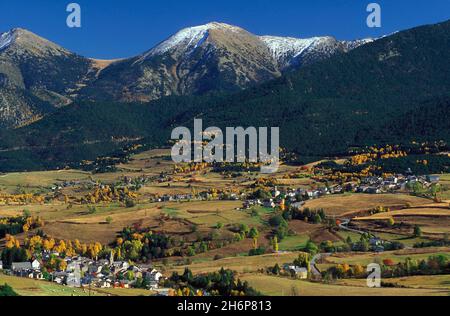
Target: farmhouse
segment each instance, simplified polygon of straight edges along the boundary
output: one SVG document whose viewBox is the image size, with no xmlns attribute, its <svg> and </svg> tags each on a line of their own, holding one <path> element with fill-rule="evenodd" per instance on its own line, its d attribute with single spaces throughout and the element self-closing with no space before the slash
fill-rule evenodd
<svg viewBox="0 0 450 316">
<path fill-rule="evenodd" d="M 32 264 L 29 262 L 13 262 L 11 267 L 13 272 L 15 273 L 19 273 L 23 271 L 33 270 L 32 269 Z"/>
<path fill-rule="evenodd" d="M 303 201 L 299 202 L 296 202 L 291 204 L 291 206 L 295 209 L 300 210 L 305 204 L 305 202 Z"/>
<path fill-rule="evenodd" d="M 67 277 L 67 278 L 66 282 L 67 286 L 72 287 L 79 287 L 81 286 L 81 282 L 80 273 L 69 273 Z"/>
<path fill-rule="evenodd" d="M 158 287 L 159 282 L 163 275 L 158 271 L 154 269 L 144 274 L 145 278 L 145 279 L 149 281 L 150 287 L 152 289 L 158 289 L 159 285 Z"/>
<path fill-rule="evenodd" d="M 28 278 L 33 279 L 40 280 L 44 280 L 44 277 L 43 273 L 37 270 L 33 271 L 32 271 L 28 273 Z"/>
<path fill-rule="evenodd" d="M 273 200 L 274 199 L 271 199 L 264 201 L 263 206 L 266 208 L 274 208 L 276 206 Z"/>
<path fill-rule="evenodd" d="M 41 265 L 39 261 L 37 260 L 33 260 L 33 262 L 31 264 L 33 270 L 39 270 Z"/>
<path fill-rule="evenodd" d="M 308 270 L 305 268 L 292 265 L 287 265 L 283 268 L 292 275 L 300 279 L 307 279 L 308 277 Z"/>
</svg>

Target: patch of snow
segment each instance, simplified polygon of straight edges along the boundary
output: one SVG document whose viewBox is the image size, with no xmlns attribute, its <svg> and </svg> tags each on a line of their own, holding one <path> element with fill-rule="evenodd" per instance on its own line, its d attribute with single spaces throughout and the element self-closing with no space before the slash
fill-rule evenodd
<svg viewBox="0 0 450 316">
<path fill-rule="evenodd" d="M 210 30 L 219 29 L 225 29 L 231 31 L 237 32 L 241 30 L 240 28 L 230 25 L 216 22 L 212 22 L 207 24 L 183 29 L 143 55 L 141 59 L 145 59 L 149 57 L 157 55 L 161 55 L 176 49 L 182 48 L 186 51 L 191 51 L 198 47 L 205 42 L 209 35 Z"/>
<path fill-rule="evenodd" d="M 11 31 L 9 32 L 8 32 L 0 34 L 0 50 L 6 49 L 13 41 L 14 39 L 14 35 L 12 31 Z"/>
<path fill-rule="evenodd" d="M 257 38 L 265 44 L 274 58 L 276 60 L 285 66 L 287 66 L 296 59 L 300 58 L 304 55 L 317 52 L 317 54 L 332 54 L 336 49 L 336 44 L 341 44 L 348 51 L 375 40 L 372 39 L 365 39 L 354 41 L 338 41 L 334 38 L 329 36 L 315 37 L 303 39 L 290 37 L 268 36 L 257 36 Z M 181 30 L 152 49 L 141 55 L 135 63 L 142 62 L 151 57 L 156 56 L 160 56 L 168 53 L 188 56 L 199 47 L 208 39 L 211 30 L 224 30 L 228 32 L 240 32 L 245 31 L 241 28 L 223 23 L 213 22 L 204 25 L 189 27 Z"/>
<path fill-rule="evenodd" d="M 369 38 L 365 38 L 367 39 L 362 39 L 350 41 L 342 41 L 342 42 L 346 47 L 348 50 L 352 50 L 364 45 L 371 43 L 375 41 L 375 39 Z"/>
<path fill-rule="evenodd" d="M 290 56 L 294 58 L 300 55 L 307 50 L 313 46 L 320 44 L 329 39 L 328 37 L 315 37 L 307 39 L 301 39 L 289 37 L 266 36 L 262 36 L 258 38 L 260 38 L 267 46 L 271 52 L 274 58 L 279 59 L 285 57 Z"/>
</svg>

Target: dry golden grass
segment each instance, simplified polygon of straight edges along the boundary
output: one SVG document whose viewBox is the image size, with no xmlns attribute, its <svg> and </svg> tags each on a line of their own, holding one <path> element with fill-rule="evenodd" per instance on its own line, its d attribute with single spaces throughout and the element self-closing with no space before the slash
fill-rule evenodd
<svg viewBox="0 0 450 316">
<path fill-rule="evenodd" d="M 87 206 L 75 205 L 69 210 L 68 205 L 64 205 L 63 203 L 56 202 L 54 203 L 38 205 L 37 204 L 31 205 L 0 205 L 0 217 L 5 217 L 19 215 L 23 214 L 23 210 L 27 210 L 31 212 L 33 216 L 39 216 L 46 221 L 58 220 L 59 219 L 64 219 L 75 216 L 81 216 L 78 214 L 83 214 L 87 212 Z"/>
<path fill-rule="evenodd" d="M 416 260 L 423 260 L 435 255 L 443 255 L 450 259 L 450 247 L 431 247 L 429 248 L 406 249 L 394 251 L 389 251 L 381 253 L 337 253 L 325 258 L 326 263 L 330 263 L 341 264 L 346 263 L 352 265 L 359 264 L 366 266 L 371 263 L 381 262 L 385 259 L 392 259 L 396 263 L 402 262 L 409 258 Z"/>
<path fill-rule="evenodd" d="M 439 207 L 440 208 L 432 207 L 419 207 L 415 208 L 410 208 L 394 211 L 384 213 L 380 213 L 376 214 L 366 217 L 357 217 L 353 220 L 375 220 L 388 219 L 392 217 L 399 217 L 414 216 L 437 217 L 446 217 L 450 216 L 450 209 L 446 207 L 447 208 Z"/>
<path fill-rule="evenodd" d="M 448 296 L 450 291 L 442 289 L 437 290 L 431 289 L 415 289 L 393 288 L 371 288 L 364 286 L 351 286 L 330 284 L 316 283 L 279 277 L 257 274 L 249 274 L 241 276 L 241 280 L 248 281 L 250 285 L 265 295 L 274 296 L 290 296 L 294 295 L 299 296 Z"/>
<path fill-rule="evenodd" d="M 128 297 L 133 296 L 133 297 L 140 296 L 152 296 L 156 294 L 156 292 L 154 291 L 143 289 L 132 288 L 128 289 L 116 288 L 110 288 L 108 289 L 94 289 L 97 293 L 109 296 L 124 296 Z"/>
<path fill-rule="evenodd" d="M 31 279 L 8 276 L 0 274 L 0 285 L 4 285 L 6 283 L 12 287 L 19 295 L 26 296 L 87 296 L 90 294 L 82 289 L 75 289 L 44 281 L 40 281 Z M 95 296 L 104 296 L 104 294 L 98 293 L 94 290 L 91 294 Z"/>
<path fill-rule="evenodd" d="M 277 263 L 281 266 L 286 263 L 292 263 L 298 256 L 299 252 L 292 252 L 290 253 L 270 254 L 259 256 L 254 256 L 250 257 L 246 256 L 234 257 L 211 261 L 212 260 L 192 264 L 187 266 L 194 274 L 199 273 L 205 273 L 219 271 L 222 267 L 242 273 L 249 272 L 253 272 L 265 267 L 273 266 Z M 175 271 L 179 272 L 183 272 L 186 266 L 178 266 L 180 267 L 175 267 L 169 270 L 171 272 Z"/>
<path fill-rule="evenodd" d="M 71 240 L 77 239 L 84 243 L 99 242 L 103 244 L 108 244 L 115 240 L 117 235 L 123 228 L 122 224 L 114 223 L 109 225 L 105 224 L 78 224 L 55 222 L 47 225 L 42 229 L 47 235 L 58 239 Z"/>
<path fill-rule="evenodd" d="M 93 66 L 99 70 L 102 70 L 110 65 L 114 63 L 123 60 L 121 59 L 113 59 L 109 60 L 99 59 L 89 59 L 93 62 Z"/>
<path fill-rule="evenodd" d="M 32 279 L 7 276 L 0 273 L 0 285 L 4 285 L 6 283 L 12 287 L 19 295 L 26 296 L 104 296 L 150 296 L 155 294 L 155 292 L 142 289 L 102 289 L 92 288 L 89 294 L 89 289 L 72 288 L 45 281 L 34 280 Z"/>
<path fill-rule="evenodd" d="M 258 224 L 258 218 L 253 218 L 246 212 L 235 209 L 242 206 L 242 201 L 194 201 L 196 202 L 174 203 L 170 203 L 164 204 L 164 208 L 170 210 L 169 214 L 178 218 L 184 219 L 198 225 L 204 225 L 208 227 L 211 227 L 220 222 L 225 225 L 230 224 L 246 223 L 256 225 Z"/>
<path fill-rule="evenodd" d="M 305 207 L 309 207 L 311 209 L 318 209 L 323 208 L 328 215 L 342 216 L 354 214 L 363 211 L 369 210 L 379 206 L 388 207 L 398 207 L 417 206 L 431 202 L 429 200 L 404 194 L 379 194 L 375 195 L 365 194 L 347 194 L 345 195 L 334 195 L 312 200 L 306 202 Z"/>
<path fill-rule="evenodd" d="M 442 289 L 450 291 L 450 275 L 429 275 L 425 276 L 411 276 L 399 278 L 394 278 L 384 279 L 384 282 L 387 282 L 410 288 L 423 289 Z M 337 280 L 337 284 L 341 285 L 360 286 L 365 286 L 366 280 L 358 279 L 345 279 L 341 280 Z"/>
<path fill-rule="evenodd" d="M 13 216 L 22 214 L 23 209 L 29 210 L 33 216 L 39 216 L 45 220 L 45 226 L 41 229 L 50 236 L 60 239 L 78 239 L 85 242 L 99 241 L 107 244 L 114 240 L 118 232 L 123 228 L 138 223 L 153 230 L 174 233 L 188 232 L 191 226 L 195 224 L 202 230 L 212 229 L 218 222 L 228 225 L 245 223 L 251 227 L 256 226 L 261 226 L 261 219 L 257 217 L 252 217 L 248 212 L 235 210 L 243 205 L 241 201 L 196 201 L 192 202 L 175 202 L 139 204 L 131 208 L 115 205 L 100 204 L 95 206 L 97 212 L 90 214 L 87 205 L 75 205 L 71 208 L 59 203 L 42 205 L 14 206 L 0 206 L 0 216 Z M 167 220 L 161 222 L 161 215 L 173 217 L 173 221 Z M 112 218 L 111 224 L 106 224 L 106 217 Z M 185 227 L 180 227 L 177 219 L 183 221 Z M 24 238 L 23 233 L 19 238 Z"/>
<path fill-rule="evenodd" d="M 90 173 L 77 170 L 56 170 L 54 171 L 24 172 L 16 173 L 11 173 L 0 175 L 0 187 L 11 193 L 19 186 L 26 190 L 41 189 L 50 187 L 56 183 L 63 181 L 76 180 L 89 180 Z"/>
</svg>

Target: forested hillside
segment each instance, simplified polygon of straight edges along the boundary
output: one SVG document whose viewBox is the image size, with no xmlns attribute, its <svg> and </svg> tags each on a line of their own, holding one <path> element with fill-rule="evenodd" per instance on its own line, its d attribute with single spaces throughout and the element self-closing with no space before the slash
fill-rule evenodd
<svg viewBox="0 0 450 316">
<path fill-rule="evenodd" d="M 265 84 L 234 94 L 211 94 L 200 97 L 171 97 L 144 104 L 85 103 L 62 109 L 40 121 L 29 126 L 2 134 L 0 138 L 2 169 L 7 170 L 27 168 L 43 168 L 96 157 L 114 150 L 129 142 L 144 142 L 156 145 L 166 145 L 171 131 L 175 126 L 189 125 L 195 117 L 203 117 L 205 126 L 279 126 L 281 130 L 281 145 L 304 156 L 325 156 L 345 153 L 349 146 L 391 142 L 404 143 L 419 139 L 432 141 L 439 140 L 449 141 L 450 125 L 447 119 L 450 113 L 450 21 L 440 24 L 421 27 L 401 32 L 358 48 L 349 53 L 336 56 Z"/>
</svg>

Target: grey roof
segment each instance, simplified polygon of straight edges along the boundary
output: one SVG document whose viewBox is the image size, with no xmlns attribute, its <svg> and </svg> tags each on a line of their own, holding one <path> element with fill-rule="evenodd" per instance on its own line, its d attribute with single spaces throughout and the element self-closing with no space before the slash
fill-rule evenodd
<svg viewBox="0 0 450 316">
<path fill-rule="evenodd" d="M 32 266 L 30 262 L 13 262 L 12 265 L 12 269 L 15 270 L 23 270 L 32 269 Z"/>
<path fill-rule="evenodd" d="M 306 268 L 302 267 L 295 267 L 294 271 L 299 272 L 299 273 L 302 272 L 307 272 L 308 270 Z"/>
</svg>

